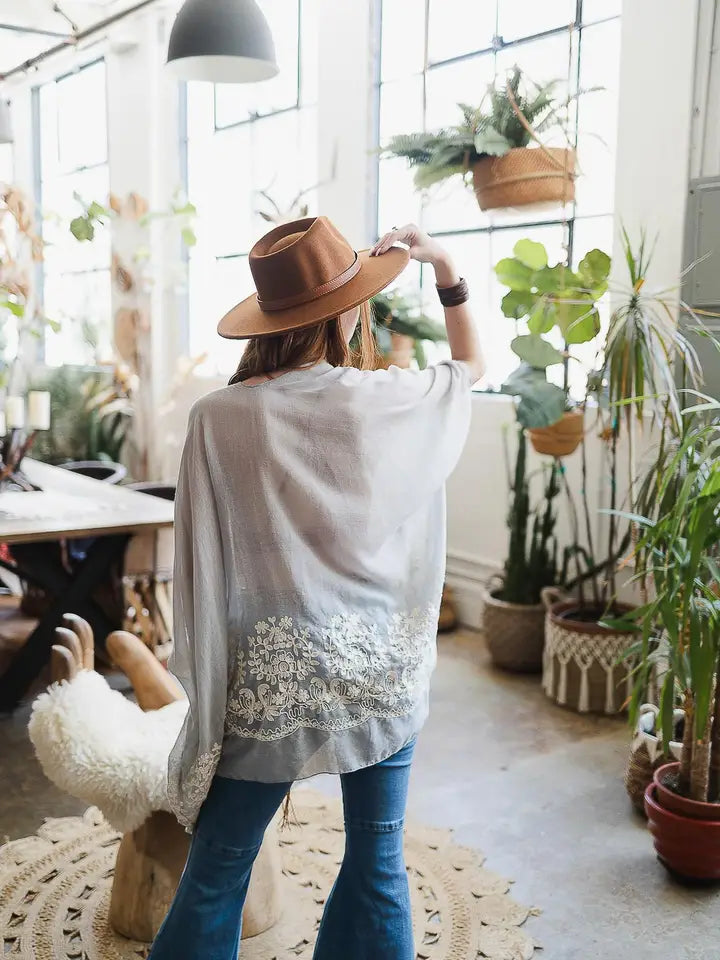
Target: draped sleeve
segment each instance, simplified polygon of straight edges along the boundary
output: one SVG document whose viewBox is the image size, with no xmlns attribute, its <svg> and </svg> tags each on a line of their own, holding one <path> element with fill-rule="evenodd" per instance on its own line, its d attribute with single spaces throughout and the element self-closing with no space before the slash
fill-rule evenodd
<svg viewBox="0 0 720 960">
<path fill-rule="evenodd" d="M 228 688 L 228 624 L 227 579 L 223 553 L 223 541 L 212 477 L 212 445 L 208 440 L 200 402 L 191 409 L 187 436 L 182 456 L 175 502 L 175 542 L 173 634 L 174 644 L 169 668 L 185 690 L 189 706 L 184 725 L 170 755 L 168 773 L 168 796 L 172 810 L 183 825 L 191 829 L 207 793 L 221 754 Z"/>
<path fill-rule="evenodd" d="M 360 455 L 363 468 L 371 471 L 372 505 L 369 512 L 382 529 L 402 523 L 439 491 L 457 464 L 466 441 L 470 424 L 472 379 L 467 364 L 449 359 L 420 371 L 391 367 L 386 371 L 377 371 L 366 375 L 363 418 L 365 425 L 364 445 Z"/>
</svg>

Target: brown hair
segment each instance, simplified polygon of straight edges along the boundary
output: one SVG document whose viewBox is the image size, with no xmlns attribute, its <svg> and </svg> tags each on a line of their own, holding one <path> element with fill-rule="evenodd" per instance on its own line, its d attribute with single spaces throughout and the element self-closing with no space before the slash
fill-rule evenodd
<svg viewBox="0 0 720 960">
<path fill-rule="evenodd" d="M 283 369 L 289 369 L 312 365 L 324 361 L 333 366 L 355 366 L 361 369 L 374 369 L 379 358 L 376 342 L 372 327 L 370 303 L 366 301 L 360 307 L 359 333 L 354 336 L 356 346 L 352 347 L 346 340 L 339 317 L 332 318 L 317 325 L 283 334 L 249 340 L 238 367 L 228 383 L 233 384 L 264 374 Z"/>
</svg>

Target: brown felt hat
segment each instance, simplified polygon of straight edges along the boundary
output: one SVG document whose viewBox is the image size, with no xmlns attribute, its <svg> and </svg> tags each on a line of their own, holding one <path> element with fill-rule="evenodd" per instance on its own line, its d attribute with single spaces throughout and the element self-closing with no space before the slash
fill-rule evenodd
<svg viewBox="0 0 720 960">
<path fill-rule="evenodd" d="M 249 264 L 257 291 L 231 309 L 218 324 L 218 333 L 223 337 L 237 339 L 275 335 L 310 326 L 337 316 L 367 300 L 382 290 L 399 275 L 409 261 L 408 251 L 396 246 L 380 256 L 371 257 L 368 251 L 356 252 L 327 217 L 299 219 L 274 228 L 256 243 L 249 254 Z"/>
</svg>

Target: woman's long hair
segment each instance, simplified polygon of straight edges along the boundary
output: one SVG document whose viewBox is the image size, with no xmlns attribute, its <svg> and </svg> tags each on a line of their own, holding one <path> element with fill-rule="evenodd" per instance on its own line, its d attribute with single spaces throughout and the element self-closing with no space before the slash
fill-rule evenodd
<svg viewBox="0 0 720 960">
<path fill-rule="evenodd" d="M 352 339 L 356 346 L 351 346 L 346 340 L 339 317 L 334 318 L 304 329 L 262 338 L 254 338 L 249 340 L 238 367 L 228 383 L 232 384 L 279 370 L 309 366 L 325 361 L 333 366 L 355 366 L 361 369 L 374 369 L 377 365 L 379 357 L 371 321 L 371 308 L 368 301 L 360 305 L 359 330 Z"/>
</svg>

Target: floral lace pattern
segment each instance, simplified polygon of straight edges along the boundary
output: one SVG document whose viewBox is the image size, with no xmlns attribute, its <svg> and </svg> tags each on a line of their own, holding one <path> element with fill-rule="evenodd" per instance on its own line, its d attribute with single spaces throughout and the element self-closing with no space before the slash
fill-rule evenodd
<svg viewBox="0 0 720 960">
<path fill-rule="evenodd" d="M 319 630 L 302 626 L 290 617 L 269 617 L 255 624 L 255 631 L 239 644 L 234 678 L 228 702 L 226 732 L 263 740 L 280 739 L 302 726 L 333 730 L 349 729 L 371 717 L 398 717 L 411 713 L 427 685 L 435 660 L 436 606 L 393 614 L 384 629 L 354 613 L 333 616 L 326 628 Z"/>
<path fill-rule="evenodd" d="M 168 785 L 168 792 L 171 807 L 181 825 L 190 828 L 194 823 L 200 808 L 206 797 L 220 758 L 222 746 L 216 741 L 209 750 L 200 754 L 188 771 L 182 790 L 182 796 L 178 796 L 177 792 Z"/>
</svg>

